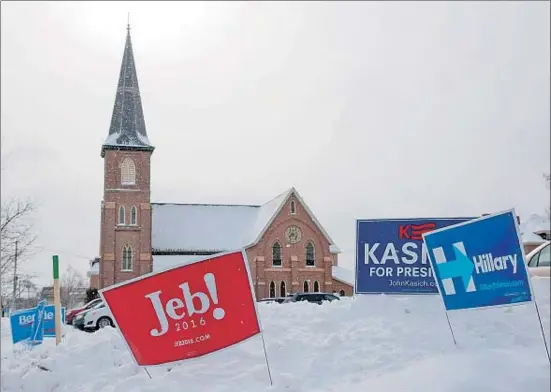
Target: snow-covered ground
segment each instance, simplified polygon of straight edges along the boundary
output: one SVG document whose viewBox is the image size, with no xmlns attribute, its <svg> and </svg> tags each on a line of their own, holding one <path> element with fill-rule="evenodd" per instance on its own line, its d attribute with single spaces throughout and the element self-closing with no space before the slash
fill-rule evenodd
<svg viewBox="0 0 551 392">
<path fill-rule="evenodd" d="M 548 392 L 550 388 L 550 367 L 543 344 L 534 305 L 454 313 L 449 314 L 459 345 L 454 346 L 439 296 L 407 297 L 393 297 L 380 295 L 346 299 L 320 306 L 306 303 L 284 304 L 259 304 L 274 386 L 270 388 L 260 338 L 210 356 L 182 363 L 171 368 L 150 368 L 151 381 L 144 371 L 135 365 L 117 330 L 108 328 L 90 335 L 67 327 L 64 341 L 56 348 L 52 340 L 31 351 L 20 352 L 12 347 L 8 319 L 1 319 L 1 390 L 13 392 L 73 391 L 92 392 L 132 392 L 139 391 L 164 392 L 275 391 L 298 392 L 314 391 L 365 392 L 492 392 Z M 534 285 L 548 340 L 550 321 L 550 279 L 534 279 Z M 43 371 L 36 365 L 42 365 L 52 371 Z"/>
</svg>

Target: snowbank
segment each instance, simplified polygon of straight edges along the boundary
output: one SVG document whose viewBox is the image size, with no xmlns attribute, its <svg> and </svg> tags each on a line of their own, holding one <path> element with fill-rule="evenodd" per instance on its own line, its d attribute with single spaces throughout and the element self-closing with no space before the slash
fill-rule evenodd
<svg viewBox="0 0 551 392">
<path fill-rule="evenodd" d="M 450 317 L 458 342 L 457 348 L 453 345 L 440 298 L 436 296 L 412 297 L 395 297 L 381 295 L 345 299 L 320 306 L 306 303 L 284 304 L 259 304 L 274 386 L 269 386 L 261 340 L 257 338 L 228 350 L 168 368 L 150 368 L 151 381 L 144 371 L 136 366 L 117 331 L 109 328 L 90 335 L 68 327 L 62 344 L 56 348 L 51 340 L 30 352 L 15 352 L 11 343 L 7 319 L 2 320 L 2 346 L 1 390 L 13 392 L 71 391 L 118 392 L 150 391 L 233 392 L 285 391 L 408 392 L 516 392 L 521 391 L 546 392 L 550 390 L 549 364 L 543 345 L 534 305 L 520 305 L 516 307 L 453 313 Z M 549 340 L 550 306 L 550 279 L 534 279 L 534 285 Z M 36 364 L 49 368 L 51 372 L 40 370 Z"/>
</svg>

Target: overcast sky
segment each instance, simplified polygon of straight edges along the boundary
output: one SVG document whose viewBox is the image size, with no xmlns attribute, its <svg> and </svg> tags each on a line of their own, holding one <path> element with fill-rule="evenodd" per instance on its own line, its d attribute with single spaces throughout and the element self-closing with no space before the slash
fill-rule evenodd
<svg viewBox="0 0 551 392">
<path fill-rule="evenodd" d="M 99 255 L 100 211 L 103 182 L 103 162 L 99 151 L 108 132 L 124 45 L 128 10 L 131 18 L 133 43 L 148 135 L 156 149 L 152 158 L 152 202 L 261 204 L 294 185 L 343 251 L 342 265 L 353 268 L 356 218 L 440 216 L 471 216 L 515 207 L 521 216 L 543 212 L 550 199 L 541 174 L 550 167 L 550 2 L 380 2 L 296 2 L 218 3 L 104 2 L 92 3 L 2 2 L 1 19 L 1 109 L 2 197 L 32 198 L 38 207 L 35 217 L 39 245 L 44 249 L 21 268 L 39 275 L 38 284 L 48 284 L 51 279 L 51 255 L 59 253 L 62 270 L 70 264 L 85 274 L 89 259 Z"/>
</svg>

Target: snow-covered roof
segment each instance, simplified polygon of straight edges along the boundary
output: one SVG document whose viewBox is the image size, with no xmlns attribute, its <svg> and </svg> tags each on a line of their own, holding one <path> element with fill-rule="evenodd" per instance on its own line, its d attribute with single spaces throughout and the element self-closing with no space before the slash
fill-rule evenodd
<svg viewBox="0 0 551 392">
<path fill-rule="evenodd" d="M 111 134 L 109 134 L 104 143 L 107 146 L 124 146 L 135 147 L 152 146 L 147 136 L 142 134 L 138 132 L 134 133 L 129 133 L 125 134 L 124 132 L 118 131 Z"/>
<path fill-rule="evenodd" d="M 290 195 L 294 192 L 294 188 L 290 188 L 290 189 L 280 194 L 263 205 L 258 207 L 256 219 L 255 220 L 249 231 L 249 239 L 247 245 L 256 243 L 260 240 L 262 236 L 281 209 Z"/>
<path fill-rule="evenodd" d="M 207 256 L 197 256 L 175 255 L 153 255 L 153 272 L 158 272 L 174 267 L 188 264 L 193 261 L 206 257 Z"/>
<path fill-rule="evenodd" d="M 535 233 L 542 232 L 551 232 L 551 221 L 548 217 L 536 214 L 531 214 L 527 219 L 520 223 L 520 228 L 522 233 L 527 231 Z"/>
<path fill-rule="evenodd" d="M 339 247 L 333 244 L 334 245 L 330 245 L 330 249 L 329 247 L 330 253 L 334 254 L 338 254 L 342 252 L 341 251 Z"/>
<path fill-rule="evenodd" d="M 87 276 L 98 275 L 99 273 L 99 263 L 93 263 L 90 268 L 89 268 L 87 272 Z"/>
<path fill-rule="evenodd" d="M 152 204 L 152 250 L 165 250 L 207 251 L 214 252 L 237 249 L 245 245 L 249 239 L 250 229 L 257 218 L 258 206 L 228 205 L 173 204 Z"/>
<path fill-rule="evenodd" d="M 548 217 L 536 214 L 531 214 L 528 218 L 520 223 L 519 228 L 521 233 L 521 237 L 523 242 L 537 243 L 543 243 L 545 240 L 536 233 L 551 233 L 551 221 Z"/>
<path fill-rule="evenodd" d="M 201 251 L 216 252 L 229 251 L 254 245 L 258 242 L 285 204 L 289 197 L 293 194 L 302 205 L 332 246 L 332 240 L 300 197 L 293 187 L 262 205 L 226 205 L 204 204 L 178 204 L 152 203 L 152 245 L 153 251 L 181 251 L 196 252 Z"/>
<path fill-rule="evenodd" d="M 332 266 L 332 274 L 333 278 L 342 282 L 353 286 L 354 284 L 354 272 L 351 270 L 342 267 L 336 266 Z"/>
<path fill-rule="evenodd" d="M 526 232 L 521 234 L 521 239 L 523 243 L 542 243 L 546 241 L 540 236 L 534 233 L 530 232 Z"/>
</svg>

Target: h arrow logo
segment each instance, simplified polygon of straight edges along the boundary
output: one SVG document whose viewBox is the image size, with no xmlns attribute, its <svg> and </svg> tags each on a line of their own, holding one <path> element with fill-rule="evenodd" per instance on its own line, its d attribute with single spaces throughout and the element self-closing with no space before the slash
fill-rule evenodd
<svg viewBox="0 0 551 392">
<path fill-rule="evenodd" d="M 452 245 L 454 252 L 455 260 L 447 261 L 442 247 L 434 248 L 433 253 L 434 259 L 444 291 L 444 295 L 452 295 L 456 294 L 455 288 L 453 282 L 453 278 L 461 278 L 466 292 L 474 292 L 476 289 L 472 276 L 474 268 L 474 264 L 467 256 L 463 242 L 457 242 Z"/>
</svg>

